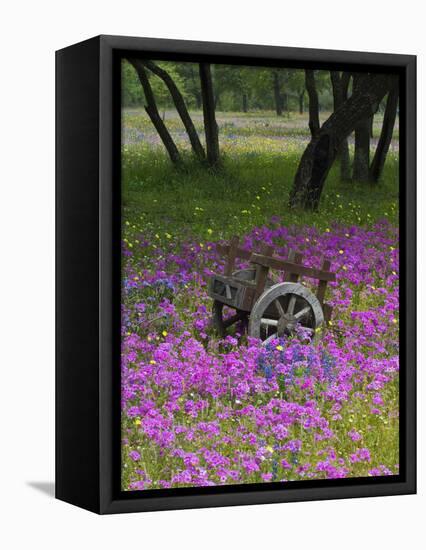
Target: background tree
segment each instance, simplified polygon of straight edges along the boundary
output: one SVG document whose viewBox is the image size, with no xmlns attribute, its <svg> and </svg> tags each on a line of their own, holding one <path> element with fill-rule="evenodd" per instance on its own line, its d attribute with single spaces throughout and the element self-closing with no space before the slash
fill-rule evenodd
<svg viewBox="0 0 426 550">
<path fill-rule="evenodd" d="M 391 142 L 397 113 L 399 92 L 396 84 L 393 89 L 391 89 L 387 97 L 386 106 L 381 133 L 380 136 L 370 169 L 369 178 L 372 183 L 377 183 L 379 180 L 382 173 L 386 158 Z"/>
<path fill-rule="evenodd" d="M 281 116 L 283 113 L 284 104 L 284 100 L 281 89 L 282 85 L 282 79 L 281 74 L 279 69 L 277 69 L 272 71 L 271 76 L 272 76 L 273 90 L 274 95 L 275 109 L 277 116 Z"/>
<path fill-rule="evenodd" d="M 318 134 L 320 126 L 319 119 L 319 104 L 318 95 L 316 87 L 314 71 L 312 70 L 305 70 L 305 84 L 309 99 L 309 127 L 312 137 L 314 137 Z"/>
<path fill-rule="evenodd" d="M 175 63 L 175 69 L 180 81 L 184 83 L 185 93 L 186 91 L 185 98 L 188 104 L 198 110 L 202 108 L 201 86 L 200 85 L 198 64 L 185 62 L 185 63 Z"/>
<path fill-rule="evenodd" d="M 141 61 L 149 70 L 160 78 L 164 82 L 168 89 L 173 100 L 174 105 L 180 117 L 188 135 L 194 154 L 201 160 L 205 160 L 205 153 L 197 132 L 189 113 L 183 96 L 170 74 L 164 69 L 152 61 L 146 60 Z"/>
<path fill-rule="evenodd" d="M 347 98 L 350 73 L 341 73 L 338 71 L 330 71 L 330 77 L 332 85 L 333 97 L 333 108 L 335 112 L 344 102 Z M 338 153 L 338 157 L 340 161 L 340 172 L 342 181 L 346 181 L 347 182 L 351 180 L 350 159 L 348 143 L 347 138 L 344 138 Z"/>
<path fill-rule="evenodd" d="M 369 178 L 370 152 L 370 141 L 372 124 L 375 111 L 363 119 L 360 119 L 355 128 L 355 144 L 353 166 L 353 180 L 361 182 L 367 182 Z M 353 74 L 353 90 L 355 95 L 359 87 L 363 87 L 363 81 L 368 78 L 368 73 Z"/>
<path fill-rule="evenodd" d="M 250 79 L 250 68 L 246 67 L 221 65 L 216 65 L 212 74 L 216 109 L 227 110 L 233 110 L 243 112 L 247 112 L 249 108 L 249 104 L 251 92 Z"/>
<path fill-rule="evenodd" d="M 215 103 L 211 71 L 211 67 L 209 63 L 200 63 L 199 68 L 201 87 L 202 101 L 207 154 L 207 160 L 210 167 L 217 167 L 220 161 L 219 146 L 218 127 L 215 116 Z"/>
<path fill-rule="evenodd" d="M 182 161 L 178 150 L 168 130 L 159 114 L 154 94 L 151 86 L 143 63 L 139 60 L 133 59 L 129 59 L 129 61 L 136 71 L 143 89 L 146 104 L 145 105 L 145 110 L 158 133 L 167 151 L 172 162 L 178 164 Z"/>
<path fill-rule="evenodd" d="M 145 97 L 143 91 L 143 87 L 141 87 L 141 83 L 137 73 L 130 63 L 123 59 L 122 65 L 121 94 L 122 105 L 125 107 L 137 107 L 144 104 Z"/>
<path fill-rule="evenodd" d="M 368 74 L 359 84 L 351 97 L 344 103 L 327 119 L 318 132 L 312 138 L 303 154 L 296 173 L 290 197 L 290 207 L 301 206 L 306 209 L 317 209 L 326 177 L 336 157 L 342 142 L 355 128 L 359 122 L 372 116 L 376 111 L 381 101 L 386 94 L 395 84 L 395 76 L 383 74 L 376 75 Z"/>
</svg>

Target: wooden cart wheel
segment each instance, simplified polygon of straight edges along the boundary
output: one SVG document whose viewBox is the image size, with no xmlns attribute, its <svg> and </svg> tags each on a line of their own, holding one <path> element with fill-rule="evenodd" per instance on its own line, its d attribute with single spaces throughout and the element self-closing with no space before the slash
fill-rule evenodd
<svg viewBox="0 0 426 550">
<path fill-rule="evenodd" d="M 250 317 L 248 332 L 249 336 L 262 339 L 264 344 L 277 337 L 293 333 L 298 323 L 313 332 L 324 323 L 323 310 L 318 299 L 311 291 L 301 284 L 287 282 L 274 285 L 265 291 L 254 304 Z"/>
<path fill-rule="evenodd" d="M 226 337 L 229 328 L 238 322 L 241 321 L 248 324 L 248 312 L 237 310 L 230 316 L 225 318 L 224 313 L 225 304 L 217 300 L 214 300 L 212 314 L 212 322 L 215 329 L 221 338 Z M 232 276 L 247 281 L 254 281 L 256 274 L 256 268 L 248 268 L 246 269 L 241 269 L 233 272 Z M 272 280 L 268 278 L 266 283 L 266 287 L 269 288 L 274 284 Z"/>
</svg>

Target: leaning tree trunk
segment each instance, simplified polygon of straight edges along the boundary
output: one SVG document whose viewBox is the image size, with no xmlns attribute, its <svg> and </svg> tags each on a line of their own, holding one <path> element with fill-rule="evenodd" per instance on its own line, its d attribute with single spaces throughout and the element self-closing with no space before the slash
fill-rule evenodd
<svg viewBox="0 0 426 550">
<path fill-rule="evenodd" d="M 146 102 L 145 109 L 150 119 L 157 131 L 168 153 L 171 160 L 174 164 L 179 164 L 181 160 L 180 154 L 173 140 L 158 111 L 155 99 L 144 65 L 140 60 L 128 59 L 137 72 L 139 79 L 143 88 Z"/>
<path fill-rule="evenodd" d="M 399 91 L 396 85 L 388 94 L 384 116 L 382 128 L 380 136 L 370 169 L 370 181 L 374 183 L 378 182 L 382 173 L 388 151 L 391 143 L 397 112 Z"/>
<path fill-rule="evenodd" d="M 172 97 L 174 104 L 188 135 L 194 154 L 201 160 L 205 160 L 205 152 L 200 140 L 198 134 L 187 109 L 184 98 L 169 73 L 152 61 L 147 61 L 143 60 L 142 63 L 153 73 L 163 80 L 169 91 Z"/>
<path fill-rule="evenodd" d="M 290 198 L 290 207 L 302 206 L 306 209 L 317 210 L 325 180 L 338 152 L 342 142 L 355 128 L 359 121 L 372 116 L 377 109 L 380 102 L 387 92 L 393 85 L 396 77 L 384 74 L 373 74 L 364 79 L 357 91 L 332 114 L 322 126 L 320 130 L 311 140 L 303 154 L 296 174 Z"/>
<path fill-rule="evenodd" d="M 200 63 L 199 67 L 201 87 L 203 106 L 203 112 L 207 152 L 207 158 L 208 164 L 212 167 L 218 166 L 220 161 L 219 146 L 218 127 L 215 116 L 215 106 L 213 88 L 211 73 L 211 68 L 209 63 Z"/>
<path fill-rule="evenodd" d="M 320 128 L 319 117 L 319 103 L 317 90 L 316 88 L 314 72 L 313 70 L 305 70 L 305 84 L 309 99 L 309 126 L 312 138 L 318 134 Z"/>
<path fill-rule="evenodd" d="M 359 121 L 355 128 L 355 144 L 354 151 L 353 174 L 353 180 L 360 182 L 367 182 L 369 178 L 370 154 L 370 140 L 373 115 Z M 354 76 L 354 93 L 356 93 L 357 89 L 361 84 L 366 75 L 356 74 Z"/>
<path fill-rule="evenodd" d="M 274 94 L 275 108 L 277 116 L 281 116 L 283 113 L 283 102 L 280 89 L 279 75 L 277 71 L 273 71 L 273 88 Z"/>
<path fill-rule="evenodd" d="M 344 75 L 349 73 L 343 73 L 340 75 L 338 71 L 330 71 L 330 75 L 333 93 L 333 101 L 334 111 L 336 111 L 344 102 L 347 98 L 347 92 L 349 83 L 349 79 Z M 342 142 L 338 155 L 340 162 L 340 176 L 342 181 L 347 182 L 351 180 L 350 161 L 348 142 L 346 137 Z"/>
</svg>

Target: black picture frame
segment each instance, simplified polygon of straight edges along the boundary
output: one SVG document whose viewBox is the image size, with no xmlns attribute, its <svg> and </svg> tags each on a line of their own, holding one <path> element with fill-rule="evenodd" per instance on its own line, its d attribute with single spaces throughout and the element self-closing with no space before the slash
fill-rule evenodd
<svg viewBox="0 0 426 550">
<path fill-rule="evenodd" d="M 56 52 L 56 498 L 100 514 L 310 500 L 408 494 L 416 491 L 416 56 L 339 51 L 109 36 L 102 35 Z M 120 304 L 120 185 L 120 123 L 118 66 L 122 55 L 129 52 L 160 58 L 188 60 L 203 59 L 218 62 L 354 70 L 398 73 L 400 77 L 400 140 L 401 338 L 400 429 L 401 467 L 399 475 L 370 478 L 308 481 L 237 486 L 126 492 L 120 492 L 120 368 L 119 308 Z"/>
</svg>

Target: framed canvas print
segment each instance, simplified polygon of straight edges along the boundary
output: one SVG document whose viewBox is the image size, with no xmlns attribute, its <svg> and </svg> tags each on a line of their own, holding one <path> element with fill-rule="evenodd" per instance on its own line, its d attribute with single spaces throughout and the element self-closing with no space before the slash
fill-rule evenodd
<svg viewBox="0 0 426 550">
<path fill-rule="evenodd" d="M 98 513 L 108 513 L 415 493 L 415 207 L 416 101 L 414 56 L 102 36 L 57 51 L 57 251 L 56 497 Z"/>
</svg>

